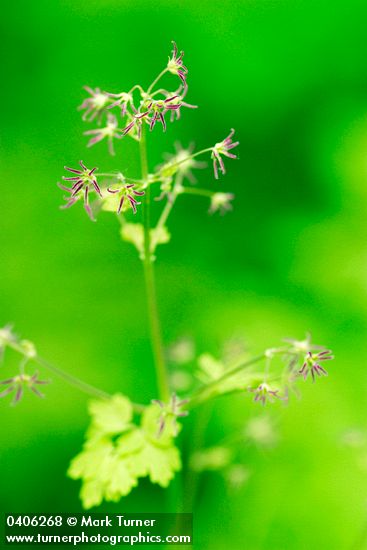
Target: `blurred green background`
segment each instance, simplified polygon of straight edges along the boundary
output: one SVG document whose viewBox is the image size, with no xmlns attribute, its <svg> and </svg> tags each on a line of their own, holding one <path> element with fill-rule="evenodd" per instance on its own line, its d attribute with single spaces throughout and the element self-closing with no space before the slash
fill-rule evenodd
<svg viewBox="0 0 367 550">
<path fill-rule="evenodd" d="M 158 293 L 166 344 L 182 336 L 194 337 L 198 350 L 219 354 L 224 342 L 234 334 L 243 336 L 253 352 L 278 345 L 284 337 L 302 338 L 310 330 L 316 342 L 332 348 L 336 356 L 327 379 L 301 385 L 302 399 L 276 409 L 280 443 L 273 449 L 244 452 L 250 475 L 246 485 L 231 493 L 220 475 L 209 474 L 202 479 L 195 515 L 196 547 L 214 549 L 336 549 L 367 548 L 363 535 L 367 521 L 366 370 L 367 300 L 367 46 L 365 38 L 366 1 L 284 0 L 273 1 L 115 0 L 18 0 L 4 4 L 0 23 L 2 52 L 1 121 L 1 214 L 0 323 L 13 322 L 18 333 L 36 343 L 39 353 L 64 369 L 108 391 L 125 391 L 137 401 L 149 401 L 155 390 L 147 331 L 142 269 L 131 246 L 120 241 L 115 217 L 104 215 L 93 225 L 79 205 L 66 212 L 58 210 L 63 198 L 55 183 L 61 179 L 64 164 L 75 166 L 79 159 L 104 171 L 129 168 L 129 175 L 139 174 L 136 144 L 130 139 L 118 144 L 116 158 L 109 159 L 105 142 L 87 150 L 83 124 L 76 109 L 85 96 L 83 84 L 116 92 L 129 89 L 136 81 L 146 86 L 166 63 L 173 38 L 184 51 L 190 73 L 188 101 L 199 105 L 201 109 L 184 111 L 180 122 L 169 126 L 165 136 L 158 127 L 149 143 L 150 166 L 160 164 L 162 151 L 172 152 L 173 141 L 205 147 L 223 139 L 233 126 L 240 141 L 240 160 L 227 163 L 228 175 L 215 182 L 210 169 L 199 174 L 200 185 L 236 193 L 235 210 L 226 216 L 207 216 L 207 200 L 182 197 L 168 226 L 174 235 L 170 245 L 160 248 L 157 264 Z M 0 499 L 2 511 L 79 511 L 78 484 L 65 478 L 68 461 L 79 451 L 87 421 L 87 397 L 54 378 L 44 402 L 30 395 L 15 409 L 1 402 L 1 468 Z M 223 398 L 213 411 L 208 430 L 208 444 L 227 431 L 241 429 L 251 415 L 262 414 L 245 394 L 230 402 Z M 119 505 L 104 505 L 99 511 L 150 511 L 164 508 L 164 491 L 144 483 Z M 1 380 L 13 372 L 10 364 L 1 367 Z"/>
</svg>

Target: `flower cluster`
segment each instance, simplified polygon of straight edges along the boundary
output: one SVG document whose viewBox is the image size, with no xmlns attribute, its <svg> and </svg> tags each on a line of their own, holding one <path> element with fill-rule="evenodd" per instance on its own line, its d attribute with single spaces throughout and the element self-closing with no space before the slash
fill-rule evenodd
<svg viewBox="0 0 367 550">
<path fill-rule="evenodd" d="M 92 136 L 87 145 L 91 146 L 107 138 L 109 153 L 114 154 L 113 142 L 114 138 L 119 139 L 128 134 L 133 138 L 140 139 L 142 126 L 145 122 L 152 131 L 157 122 L 161 122 L 164 132 L 166 128 L 165 114 L 171 111 L 171 121 L 180 118 L 180 107 L 194 108 L 198 107 L 187 103 L 184 99 L 187 93 L 187 77 L 188 69 L 183 63 L 184 52 L 178 52 L 177 45 L 173 41 L 173 51 L 166 67 L 154 82 L 152 86 L 146 91 L 139 85 L 135 85 L 131 90 L 115 93 L 103 91 L 99 88 L 94 89 L 87 86 L 85 88 L 89 95 L 78 108 L 84 111 L 83 120 L 90 122 L 96 119 L 101 126 L 103 117 L 106 116 L 106 124 L 100 128 L 86 131 L 85 135 Z M 154 86 L 165 72 L 178 76 L 181 82 L 179 87 L 172 91 L 164 89 L 154 90 Z M 118 108 L 122 119 L 127 118 L 125 125 L 120 128 L 116 117 L 110 114 L 110 109 Z"/>
<path fill-rule="evenodd" d="M 89 192 L 90 188 L 98 194 L 101 199 L 105 200 L 106 204 L 106 210 L 110 210 L 108 202 L 108 196 L 104 196 L 98 183 L 97 184 L 96 167 L 90 170 L 85 167 L 84 163 L 80 160 L 81 170 L 72 169 L 65 166 L 65 169 L 78 175 L 71 177 L 63 177 L 64 180 L 74 182 L 71 188 L 58 184 L 60 188 L 71 194 L 64 199 L 68 202 L 60 208 L 68 208 L 75 204 L 79 199 L 84 198 L 84 206 L 90 218 L 95 221 L 89 202 Z M 146 193 L 142 190 L 135 189 L 135 184 L 121 183 L 126 181 L 122 174 L 117 174 L 116 178 L 120 181 L 107 188 L 107 193 L 114 196 L 114 209 L 118 214 L 122 211 L 126 211 L 129 204 L 135 215 L 137 211 L 137 205 L 142 204 L 134 197 L 141 197 Z M 128 203 L 124 202 L 126 198 Z"/>
<path fill-rule="evenodd" d="M 246 352 L 239 350 L 237 356 L 228 358 L 224 354 L 220 361 L 208 354 L 204 354 L 198 357 L 198 370 L 196 376 L 204 385 L 201 397 L 194 394 L 194 403 L 206 400 L 216 395 L 222 395 L 237 391 L 242 392 L 246 391 L 254 394 L 254 401 L 264 405 L 268 402 L 272 403 L 278 400 L 287 402 L 291 391 L 298 395 L 297 382 L 301 375 L 306 379 L 309 373 L 314 380 L 315 374 L 319 376 L 327 374 L 319 362 L 333 359 L 331 352 L 323 347 L 313 344 L 308 336 L 305 341 L 289 340 L 286 346 L 283 345 L 277 348 L 271 348 L 255 358 L 248 357 Z M 265 366 L 256 367 L 256 364 L 265 361 Z"/>
<path fill-rule="evenodd" d="M 150 131 L 153 130 L 158 119 L 161 123 L 164 131 L 166 131 L 166 122 L 164 116 L 167 111 L 176 111 L 180 109 L 181 105 L 177 100 L 178 96 L 176 95 L 163 99 L 155 100 L 150 98 L 143 101 L 141 107 L 140 111 L 133 115 L 133 119 L 122 131 L 123 135 L 127 134 L 135 127 L 137 127 L 137 133 L 140 139 L 141 131 L 141 126 L 144 120 L 149 124 Z"/>
<path fill-rule="evenodd" d="M 320 362 L 335 359 L 331 351 L 321 346 L 313 344 L 309 335 L 303 340 L 286 339 L 287 347 L 274 348 L 267 350 L 264 355 L 267 361 L 267 371 L 270 366 L 270 362 L 274 360 L 277 356 L 282 358 L 286 361 L 286 366 L 276 379 L 280 382 L 284 397 L 278 395 L 279 390 L 270 389 L 268 385 L 264 383 L 255 388 L 249 390 L 255 393 L 255 401 L 261 401 L 264 405 L 267 400 L 272 401 L 272 398 L 280 398 L 288 401 L 290 389 L 297 395 L 300 395 L 295 384 L 300 375 L 305 381 L 309 375 L 314 383 L 316 376 L 327 376 L 328 374 Z M 302 366 L 299 366 L 300 362 Z"/>
<path fill-rule="evenodd" d="M 136 197 L 144 196 L 146 188 L 156 183 L 160 184 L 160 194 L 156 199 L 166 198 L 174 201 L 179 194 L 188 193 L 210 197 L 210 214 L 217 211 L 223 213 L 232 209 L 233 194 L 203 190 L 191 190 L 183 187 L 183 180 L 187 179 L 191 185 L 197 182 L 191 170 L 205 167 L 206 163 L 196 159 L 199 155 L 210 153 L 213 163 L 215 179 L 219 172 L 226 173 L 222 157 L 237 158 L 235 154 L 229 152 L 240 143 L 231 141 L 235 130 L 231 130 L 230 134 L 222 141 L 210 147 L 194 153 L 193 144 L 188 148 L 176 147 L 176 154 L 167 156 L 167 162 L 159 167 L 154 174 L 144 175 L 144 181 L 121 177 L 118 184 L 111 181 L 99 184 L 96 177 L 115 178 L 114 174 L 97 174 L 97 168 L 88 169 L 80 160 L 81 170 L 65 167 L 73 175 L 62 179 L 71 182 L 71 188 L 63 184 L 57 185 L 68 194 L 65 198 L 66 203 L 61 208 L 69 208 L 81 199 L 91 220 L 95 221 L 95 213 L 100 210 L 111 211 L 111 204 L 118 214 L 130 208 L 135 214 L 140 203 Z M 102 141 L 107 141 L 109 153 L 114 156 L 114 139 L 120 140 L 128 135 L 137 140 L 141 139 L 143 129 L 148 128 L 153 131 L 159 123 L 165 132 L 167 127 L 166 114 L 170 113 L 171 122 L 180 118 L 181 108 L 197 109 L 197 105 L 190 104 L 185 100 L 188 90 L 187 79 L 188 69 L 183 63 L 184 51 L 179 52 L 176 43 L 172 41 L 173 45 L 172 53 L 165 68 L 145 91 L 138 83 L 128 91 L 112 92 L 103 91 L 99 88 L 84 87 L 89 95 L 78 108 L 84 111 L 83 120 L 90 122 L 96 120 L 99 127 L 85 131 L 84 135 L 89 136 L 88 148 Z M 158 83 L 164 74 L 177 75 L 180 80 L 179 86 L 172 91 L 162 88 L 156 89 Z M 90 205 L 91 192 L 98 197 L 94 207 Z M 113 108 L 118 110 L 119 117 L 112 113 Z"/>
</svg>

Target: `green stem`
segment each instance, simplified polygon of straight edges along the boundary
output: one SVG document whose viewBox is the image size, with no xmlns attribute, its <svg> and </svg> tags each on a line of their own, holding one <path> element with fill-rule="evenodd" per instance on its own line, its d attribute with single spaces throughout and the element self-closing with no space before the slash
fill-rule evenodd
<svg viewBox="0 0 367 550">
<path fill-rule="evenodd" d="M 177 197 L 182 191 L 182 181 L 183 179 L 182 174 L 177 174 L 176 179 L 172 192 L 168 197 L 167 201 L 155 228 L 159 229 L 165 225 L 177 198 Z"/>
<path fill-rule="evenodd" d="M 145 93 L 142 87 L 138 84 L 136 86 L 135 84 L 128 93 L 131 94 L 132 94 L 132 92 L 136 89 L 138 89 L 139 90 L 141 94 Z"/>
<path fill-rule="evenodd" d="M 216 388 L 216 386 L 225 380 L 258 362 L 266 357 L 265 352 L 263 354 L 256 356 L 249 360 L 226 371 L 223 375 L 212 382 L 199 389 L 192 397 L 188 403 L 187 408 L 192 408 L 204 402 L 210 398 L 212 394 L 212 390 Z"/>
<path fill-rule="evenodd" d="M 196 157 L 206 153 L 212 151 L 212 148 L 210 147 L 205 149 L 204 149 L 197 152 L 183 159 L 172 164 L 172 167 L 174 167 L 186 162 L 189 160 L 196 158 Z"/>
<path fill-rule="evenodd" d="M 197 411 L 194 424 L 190 438 L 189 457 L 196 452 L 200 451 L 205 445 L 205 435 L 212 413 L 213 407 L 213 403 L 208 403 L 205 407 Z M 197 499 L 200 479 L 200 473 L 192 469 L 188 463 L 186 470 L 184 480 L 184 495 L 181 512 L 184 513 L 190 513 L 194 512 Z"/>
<path fill-rule="evenodd" d="M 166 91 L 167 90 L 161 89 L 159 89 L 154 92 L 150 94 L 151 99 L 152 98 L 157 95 L 159 94 L 164 95 Z"/>
<path fill-rule="evenodd" d="M 152 91 L 157 83 L 163 76 L 168 70 L 166 67 L 156 78 L 149 87 L 147 91 L 147 95 L 149 95 Z"/>
<path fill-rule="evenodd" d="M 110 399 L 112 395 L 68 373 L 56 366 L 52 364 L 40 356 L 38 355 L 30 357 L 24 351 L 21 345 L 17 342 L 12 340 L 8 340 L 5 345 L 12 349 L 24 357 L 24 360 L 31 361 L 57 375 L 57 376 L 84 393 L 96 398 L 105 400 Z M 132 403 L 135 412 L 140 413 L 144 412 L 145 406 L 140 404 Z M 24 362 L 21 369 L 24 372 L 25 363 Z"/>
<path fill-rule="evenodd" d="M 52 364 L 47 361 L 40 356 L 36 355 L 37 356 L 28 357 L 29 361 L 33 361 L 40 366 L 52 372 L 67 382 L 80 390 L 85 393 L 101 399 L 109 399 L 111 395 L 89 384 L 66 372 Z M 27 357 L 21 345 L 16 342 L 12 341 L 8 341 L 6 344 L 7 346 L 25 357 Z"/>
<path fill-rule="evenodd" d="M 264 359 L 268 359 L 269 355 L 268 350 L 248 360 L 238 359 L 236 363 L 231 366 L 225 371 L 223 375 L 210 383 L 201 388 L 196 392 L 192 398 L 189 403 L 190 408 L 192 401 L 199 401 L 201 404 L 203 394 L 211 390 L 223 381 Z M 279 354 L 283 354 L 286 350 L 286 348 L 275 348 L 271 350 L 273 355 Z M 265 368 L 264 376 L 268 377 L 269 373 L 269 365 Z M 278 379 L 280 377 L 272 377 L 273 381 Z"/>
<path fill-rule="evenodd" d="M 95 175 L 98 177 L 106 177 L 117 178 L 119 177 L 119 173 L 101 173 L 97 172 Z M 127 183 L 132 183 L 137 184 L 142 186 L 144 182 L 143 181 L 127 177 L 124 177 L 124 181 Z"/>
<path fill-rule="evenodd" d="M 143 261 L 148 308 L 148 313 L 150 329 L 152 349 L 154 358 L 159 395 L 162 401 L 168 401 L 170 396 L 168 380 L 164 357 L 156 295 L 155 280 L 151 251 L 150 207 L 151 193 L 150 186 L 147 186 L 144 201 L 144 209 L 143 213 L 144 221 L 144 257 Z M 146 182 L 148 175 L 148 169 L 147 154 L 145 132 L 145 125 L 143 124 L 141 136 L 139 143 L 141 164 L 142 180 Z"/>
<path fill-rule="evenodd" d="M 96 175 L 94 176 L 99 177 L 114 177 L 118 178 L 119 177 L 119 173 L 102 173 L 98 172 L 94 174 Z"/>
</svg>

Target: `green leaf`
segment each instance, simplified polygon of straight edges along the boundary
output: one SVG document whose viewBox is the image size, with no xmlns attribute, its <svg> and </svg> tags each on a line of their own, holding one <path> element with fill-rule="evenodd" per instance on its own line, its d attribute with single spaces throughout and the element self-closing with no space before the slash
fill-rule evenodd
<svg viewBox="0 0 367 550">
<path fill-rule="evenodd" d="M 84 450 L 71 461 L 67 475 L 73 479 L 92 479 L 96 477 L 96 471 L 100 475 L 108 466 L 108 462 L 113 452 L 114 448 L 112 442 L 107 439 L 97 441 L 95 444 L 91 444 L 88 439 L 84 446 Z"/>
<path fill-rule="evenodd" d="M 136 223 L 124 223 L 121 228 L 121 235 L 122 239 L 133 244 L 139 252 L 140 258 L 144 259 L 144 228 L 142 224 Z M 150 229 L 150 252 L 153 254 L 159 244 L 163 244 L 168 243 L 170 239 L 170 235 L 166 227 L 161 227 L 159 228 L 154 228 Z"/>
<path fill-rule="evenodd" d="M 140 256 L 144 254 L 144 229 L 142 224 L 134 223 L 124 223 L 121 228 L 121 235 L 122 239 L 133 244 L 139 252 Z"/>
<path fill-rule="evenodd" d="M 177 448 L 172 444 L 164 447 L 160 447 L 146 440 L 144 447 L 135 458 L 131 466 L 137 476 L 142 477 L 149 476 L 152 483 L 156 483 L 163 487 L 167 487 L 173 478 L 175 473 L 181 469 L 181 463 L 180 454 Z"/>
<path fill-rule="evenodd" d="M 89 404 L 89 412 L 92 417 L 92 427 L 96 430 L 104 434 L 117 434 L 129 429 L 133 411 L 131 403 L 127 398 L 119 394 L 115 394 L 110 400 L 100 401 L 94 401 Z"/>
<path fill-rule="evenodd" d="M 158 244 L 165 244 L 169 242 L 171 237 L 171 236 L 166 227 L 162 226 L 163 227 L 159 227 L 151 229 L 151 251 L 154 252 Z"/>
<path fill-rule="evenodd" d="M 166 488 L 181 466 L 180 451 L 174 446 L 174 437 L 178 426 L 169 420 L 165 424 L 163 431 L 159 434 L 160 417 L 162 409 L 154 403 L 145 409 L 141 419 L 141 426 L 132 425 L 132 406 L 130 401 L 122 395 L 116 395 L 106 401 L 95 401 L 90 404 L 89 411 L 92 417 L 82 452 L 71 461 L 68 474 L 72 479 L 81 479 L 83 483 L 80 495 L 83 505 L 86 509 L 100 505 L 103 500 L 117 502 L 137 485 L 140 477 L 149 477 L 152 483 L 156 483 Z"/>
<path fill-rule="evenodd" d="M 98 480 L 92 479 L 84 482 L 81 489 L 80 493 L 80 497 L 82 501 L 84 509 L 89 509 L 95 506 L 99 506 L 103 500 L 103 486 Z"/>
<path fill-rule="evenodd" d="M 102 202 L 102 209 L 103 211 L 112 212 L 116 213 L 117 212 L 120 200 L 120 197 L 119 197 L 114 194 L 113 195 L 109 195 L 105 197 L 104 198 L 101 202 Z"/>
<path fill-rule="evenodd" d="M 198 359 L 198 369 L 196 373 L 197 378 L 204 384 L 208 386 L 207 392 L 209 396 L 223 394 L 236 390 L 243 391 L 255 384 L 259 385 L 263 380 L 264 375 L 262 371 L 257 371 L 251 366 L 227 376 L 222 381 L 221 379 L 226 373 L 229 367 L 225 363 L 218 360 L 208 353 L 204 353 Z"/>
<path fill-rule="evenodd" d="M 128 456 L 135 453 L 139 452 L 142 448 L 144 444 L 144 438 L 142 433 L 140 429 L 134 427 L 134 429 L 118 438 L 116 442 L 116 448 L 117 452 L 120 457 Z"/>
<path fill-rule="evenodd" d="M 106 501 L 112 501 L 116 502 L 120 500 L 120 498 L 129 494 L 133 487 L 138 486 L 138 481 L 137 477 L 131 468 L 130 459 L 130 454 L 125 459 L 121 457 L 115 452 L 111 458 L 108 471 L 105 476 L 104 481 L 105 488 L 104 489 Z"/>
</svg>

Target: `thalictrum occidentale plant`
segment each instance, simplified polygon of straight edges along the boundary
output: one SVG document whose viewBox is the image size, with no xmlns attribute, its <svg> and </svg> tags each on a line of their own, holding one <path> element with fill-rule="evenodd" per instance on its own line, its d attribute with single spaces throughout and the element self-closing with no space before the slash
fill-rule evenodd
<svg viewBox="0 0 367 550">
<path fill-rule="evenodd" d="M 102 215 L 111 210 L 118 214 L 122 239 L 134 244 L 143 263 L 153 361 L 156 377 L 156 397 L 147 405 L 134 404 L 128 397 L 118 394 L 110 395 L 60 370 L 39 357 L 30 344 L 19 340 L 7 326 L 0 331 L 0 352 L 7 347 L 19 353 L 26 362 L 32 361 L 60 376 L 83 391 L 98 399 L 90 404 L 91 423 L 83 450 L 72 462 L 69 472 L 70 477 L 82 480 L 81 498 L 86 508 L 99 505 L 104 500 L 117 501 L 131 491 L 141 477 L 147 477 L 165 488 L 182 466 L 179 450 L 174 441 L 182 426 L 177 422 L 195 408 L 222 395 L 255 393 L 254 401 L 264 405 L 268 402 L 288 400 L 288 389 L 296 384 L 298 378 L 326 374 L 319 362 L 332 358 L 328 350 L 314 346 L 309 337 L 302 341 L 293 340 L 278 348 L 271 348 L 256 356 L 241 355 L 229 361 L 208 356 L 197 358 L 198 374 L 186 395 L 178 397 L 170 384 L 158 313 L 154 266 L 156 247 L 170 240 L 167 223 L 178 198 L 184 196 L 209 198 L 211 213 L 232 210 L 233 193 L 218 190 L 217 185 L 204 188 L 196 186 L 192 170 L 205 168 L 207 164 L 196 159 L 208 155 L 212 158 L 215 179 L 226 173 L 223 158 L 236 159 L 237 155 L 231 152 L 240 142 L 233 140 L 234 130 L 222 141 L 198 151 L 191 146 L 186 149 L 180 147 L 152 172 L 148 169 L 147 132 L 167 131 L 166 113 L 171 113 L 171 124 L 180 118 L 181 108 L 197 109 L 196 105 L 187 103 L 188 85 L 187 81 L 188 69 L 183 63 L 183 55 L 173 41 L 173 51 L 167 65 L 145 90 L 139 83 L 128 90 L 108 92 L 85 87 L 89 95 L 80 106 L 84 121 L 97 121 L 98 126 L 83 133 L 91 137 L 88 146 L 107 139 L 110 153 L 114 154 L 113 141 L 116 137 L 121 142 L 132 137 L 138 143 L 141 169 L 139 175 L 132 178 L 118 168 L 108 172 L 87 168 L 81 160 L 79 169 L 64 167 L 73 175 L 62 178 L 72 186 L 58 185 L 69 194 L 62 208 L 69 208 L 81 199 L 90 218 L 94 221 L 96 212 Z M 38 378 L 38 373 L 26 374 L 23 360 L 18 374 L 1 382 L 6 387 L 0 397 L 16 392 L 14 402 L 18 402 L 26 387 L 40 396 L 37 386 L 46 382 Z M 156 87 L 164 75 L 178 76 L 179 84 L 169 89 Z M 151 210 L 152 195 L 163 205 L 159 215 L 154 221 Z M 143 223 L 136 223 L 128 217 L 138 212 L 142 208 Z M 213 466 L 213 456 L 219 456 L 212 450 L 201 463 Z M 220 463 L 230 467 L 232 453 L 224 452 L 226 459 Z M 201 444 L 198 437 L 193 437 L 196 446 Z"/>
</svg>

